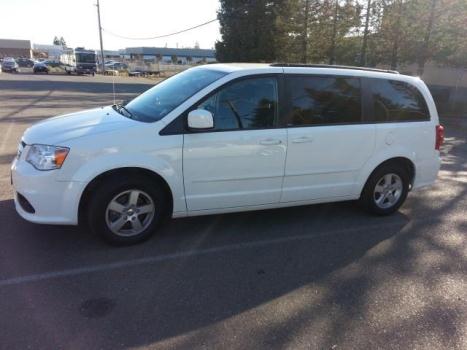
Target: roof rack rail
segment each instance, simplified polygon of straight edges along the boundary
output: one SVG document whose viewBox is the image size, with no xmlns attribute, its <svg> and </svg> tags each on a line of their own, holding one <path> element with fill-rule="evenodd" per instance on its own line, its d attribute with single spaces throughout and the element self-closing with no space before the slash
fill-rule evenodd
<svg viewBox="0 0 467 350">
<path fill-rule="evenodd" d="M 270 66 L 277 67 L 299 67 L 322 68 L 345 69 L 368 71 L 381 72 L 395 74 L 399 74 L 399 72 L 394 70 L 389 70 L 373 68 L 364 67 L 352 66 L 338 65 L 316 64 L 298 64 L 278 63 L 274 63 Z"/>
</svg>

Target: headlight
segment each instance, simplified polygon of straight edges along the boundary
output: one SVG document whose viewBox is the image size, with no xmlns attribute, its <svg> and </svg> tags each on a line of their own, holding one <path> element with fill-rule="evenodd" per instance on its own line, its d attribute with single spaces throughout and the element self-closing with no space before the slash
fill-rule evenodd
<svg viewBox="0 0 467 350">
<path fill-rule="evenodd" d="M 31 145 L 26 158 L 26 161 L 33 165 L 36 169 L 41 170 L 52 170 L 61 168 L 69 152 L 69 148 L 56 146 L 33 144 L 35 145 Z"/>
</svg>

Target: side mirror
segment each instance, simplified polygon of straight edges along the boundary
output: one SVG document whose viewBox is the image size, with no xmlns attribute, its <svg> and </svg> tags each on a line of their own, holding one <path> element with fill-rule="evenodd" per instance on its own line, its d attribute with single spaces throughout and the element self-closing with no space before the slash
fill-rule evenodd
<svg viewBox="0 0 467 350">
<path fill-rule="evenodd" d="M 189 111 L 188 118 L 188 126 L 190 129 L 201 130 L 206 130 L 214 128 L 214 122 L 212 114 L 208 111 L 203 109 L 197 109 L 190 112 Z"/>
</svg>

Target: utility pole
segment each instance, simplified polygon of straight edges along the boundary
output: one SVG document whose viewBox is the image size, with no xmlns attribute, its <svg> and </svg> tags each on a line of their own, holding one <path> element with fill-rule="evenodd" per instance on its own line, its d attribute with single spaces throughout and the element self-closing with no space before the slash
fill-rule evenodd
<svg viewBox="0 0 467 350">
<path fill-rule="evenodd" d="M 99 35 L 100 42 L 101 60 L 101 65 L 102 73 L 103 75 L 105 71 L 104 56 L 103 48 L 102 31 L 100 15 L 100 9 L 99 0 L 97 0 L 97 5 L 96 3 L 98 19 Z"/>
</svg>

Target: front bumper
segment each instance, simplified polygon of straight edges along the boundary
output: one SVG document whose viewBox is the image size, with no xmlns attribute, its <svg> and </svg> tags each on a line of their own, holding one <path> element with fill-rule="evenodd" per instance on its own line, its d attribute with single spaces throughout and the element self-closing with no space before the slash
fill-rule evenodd
<svg viewBox="0 0 467 350">
<path fill-rule="evenodd" d="M 77 68 L 76 71 L 77 73 L 82 74 L 91 74 L 96 73 L 96 69 L 88 68 Z"/>
<path fill-rule="evenodd" d="M 58 170 L 46 171 L 38 171 L 33 166 L 22 159 L 24 155 L 19 159 L 15 159 L 11 166 L 11 179 L 15 192 L 15 207 L 19 215 L 25 219 L 34 223 L 49 224 L 57 224 L 76 225 L 78 222 L 78 207 L 81 194 L 84 188 L 84 184 L 79 182 L 68 182 L 56 180 Z M 22 196 L 27 200 L 34 210 L 32 211 L 24 205 L 24 199 L 20 197 Z"/>
</svg>

